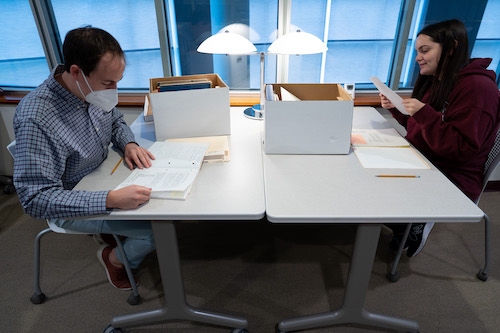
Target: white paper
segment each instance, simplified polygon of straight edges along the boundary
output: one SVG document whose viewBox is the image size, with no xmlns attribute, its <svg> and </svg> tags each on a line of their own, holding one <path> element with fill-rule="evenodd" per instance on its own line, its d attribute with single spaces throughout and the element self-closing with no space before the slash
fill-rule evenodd
<svg viewBox="0 0 500 333">
<path fill-rule="evenodd" d="M 386 129 L 352 129 L 351 139 L 351 143 L 353 146 L 366 147 L 409 147 L 410 145 L 408 141 L 403 137 L 393 128 L 388 128 Z"/>
<path fill-rule="evenodd" d="M 381 93 L 390 100 L 395 107 L 402 113 L 406 115 L 410 115 L 409 114 L 404 107 L 402 103 L 402 98 L 393 91 L 379 79 L 376 77 L 371 77 L 370 79 Z"/>
<path fill-rule="evenodd" d="M 402 169 L 429 169 L 429 165 L 415 152 L 413 148 L 375 147 L 355 147 L 354 151 L 358 159 L 364 168 Z"/>
<path fill-rule="evenodd" d="M 281 99 L 283 101 L 300 101 L 300 99 L 291 93 L 287 90 L 282 87 L 280 87 Z"/>
</svg>

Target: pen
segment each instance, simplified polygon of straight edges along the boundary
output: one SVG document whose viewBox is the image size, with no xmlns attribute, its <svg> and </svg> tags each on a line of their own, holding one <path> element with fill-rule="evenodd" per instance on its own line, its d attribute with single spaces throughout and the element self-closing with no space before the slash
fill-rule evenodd
<svg viewBox="0 0 500 333">
<path fill-rule="evenodd" d="M 120 158 L 119 160 L 111 172 L 111 175 L 115 172 L 123 160 L 123 158 Z"/>
<path fill-rule="evenodd" d="M 420 176 L 416 175 L 411 175 L 393 174 L 382 174 L 380 175 L 376 175 L 376 177 L 385 178 L 420 178 Z"/>
</svg>

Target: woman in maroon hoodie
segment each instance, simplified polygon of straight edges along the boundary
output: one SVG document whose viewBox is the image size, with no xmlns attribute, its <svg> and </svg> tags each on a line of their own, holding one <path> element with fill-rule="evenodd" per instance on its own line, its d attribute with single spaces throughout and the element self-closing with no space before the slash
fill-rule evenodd
<svg viewBox="0 0 500 333">
<path fill-rule="evenodd" d="M 408 141 L 422 153 L 473 201 L 477 200 L 482 190 L 484 166 L 495 139 L 500 123 L 500 93 L 495 80 L 495 71 L 486 70 L 492 59 L 470 59 L 467 32 L 463 23 L 457 20 L 449 20 L 427 26 L 418 34 L 415 45 L 417 53 L 416 60 L 420 69 L 411 98 L 402 100 L 408 115 L 401 114 L 386 97 L 381 94 L 381 105 L 390 111 L 395 119 L 406 128 Z M 407 255 L 411 257 L 417 255 L 423 248 L 434 223 L 413 224 L 406 245 L 408 249 Z M 395 245 L 401 238 L 401 227 L 393 226 Z"/>
</svg>

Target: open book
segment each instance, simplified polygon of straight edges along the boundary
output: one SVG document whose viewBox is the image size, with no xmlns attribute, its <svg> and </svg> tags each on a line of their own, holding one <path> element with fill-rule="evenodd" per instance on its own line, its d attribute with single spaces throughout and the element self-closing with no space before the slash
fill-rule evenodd
<svg viewBox="0 0 500 333">
<path fill-rule="evenodd" d="M 135 169 L 116 189 L 131 185 L 140 185 L 148 187 L 152 189 L 151 197 L 155 198 L 185 200 L 199 172 L 206 152 L 209 146 L 208 143 L 165 142 L 164 142 L 156 142 L 148 149 L 155 157 L 150 168 L 144 169 Z"/>
</svg>

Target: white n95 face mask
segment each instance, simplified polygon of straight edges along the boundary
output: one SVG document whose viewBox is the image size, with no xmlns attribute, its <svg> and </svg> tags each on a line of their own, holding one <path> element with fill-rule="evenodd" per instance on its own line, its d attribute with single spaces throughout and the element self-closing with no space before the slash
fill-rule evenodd
<svg viewBox="0 0 500 333">
<path fill-rule="evenodd" d="M 94 91 L 90 86 L 82 70 L 83 77 L 88 87 L 92 91 L 88 94 L 84 95 L 81 89 L 78 81 L 76 81 L 78 87 L 81 93 L 85 98 L 87 102 L 96 106 L 107 112 L 111 111 L 118 103 L 118 89 L 107 89 Z"/>
</svg>

